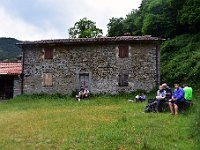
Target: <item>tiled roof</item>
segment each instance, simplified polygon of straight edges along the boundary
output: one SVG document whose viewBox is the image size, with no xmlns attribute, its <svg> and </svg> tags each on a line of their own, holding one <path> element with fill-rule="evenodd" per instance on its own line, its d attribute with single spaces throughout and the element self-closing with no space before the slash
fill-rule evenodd
<svg viewBox="0 0 200 150">
<path fill-rule="evenodd" d="M 25 41 L 21 43 L 17 43 L 17 45 L 34 45 L 51 44 L 77 44 L 94 43 L 109 43 L 120 42 L 124 42 L 129 41 L 127 42 L 136 41 L 160 41 L 164 40 L 158 37 L 146 36 L 120 36 L 118 37 L 107 37 L 91 38 L 85 38 L 69 39 L 60 39 L 48 40 L 32 41 Z"/>
<path fill-rule="evenodd" d="M 20 63 L 0 63 L 0 76 L 1 74 L 16 75 L 20 75 L 22 72 L 22 64 Z"/>
</svg>

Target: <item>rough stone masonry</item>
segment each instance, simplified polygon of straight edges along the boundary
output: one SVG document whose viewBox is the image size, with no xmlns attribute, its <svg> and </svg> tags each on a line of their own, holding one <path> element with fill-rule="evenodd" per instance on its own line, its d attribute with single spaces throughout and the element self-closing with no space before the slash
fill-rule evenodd
<svg viewBox="0 0 200 150">
<path fill-rule="evenodd" d="M 107 37 L 83 39 L 72 39 L 50 40 L 36 41 L 30 42 L 30 41 L 19 43 L 23 51 L 23 93 L 29 94 L 32 93 L 50 93 L 48 94 L 56 93 L 69 94 L 73 91 L 77 91 L 81 88 L 88 88 L 93 93 L 108 93 L 115 94 L 122 91 L 127 92 L 131 92 L 140 89 L 150 91 L 158 85 L 160 81 L 160 46 L 162 39 L 156 37 L 146 36 L 123 36 L 121 37 Z"/>
</svg>

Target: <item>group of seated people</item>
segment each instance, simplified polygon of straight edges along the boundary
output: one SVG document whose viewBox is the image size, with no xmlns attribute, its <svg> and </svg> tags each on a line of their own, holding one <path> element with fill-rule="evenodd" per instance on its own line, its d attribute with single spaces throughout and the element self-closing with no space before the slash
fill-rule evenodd
<svg viewBox="0 0 200 150">
<path fill-rule="evenodd" d="M 86 88 L 81 88 L 78 94 L 79 95 L 76 95 L 77 102 L 78 101 L 82 100 L 80 99 L 84 99 L 88 98 L 90 93 L 88 89 Z"/>
<path fill-rule="evenodd" d="M 169 86 L 165 83 L 160 86 L 158 92 L 157 90 L 156 103 L 155 111 L 158 112 L 162 112 L 163 108 L 163 104 L 167 101 L 172 115 L 178 115 L 179 109 L 179 108 L 184 107 L 184 105 L 192 106 L 192 88 L 185 84 L 185 85 L 182 86 L 185 88 L 181 88 L 181 86 L 177 83 L 174 84 L 174 88 L 175 88 L 174 92 L 172 94 L 172 90 L 168 87 Z"/>
</svg>

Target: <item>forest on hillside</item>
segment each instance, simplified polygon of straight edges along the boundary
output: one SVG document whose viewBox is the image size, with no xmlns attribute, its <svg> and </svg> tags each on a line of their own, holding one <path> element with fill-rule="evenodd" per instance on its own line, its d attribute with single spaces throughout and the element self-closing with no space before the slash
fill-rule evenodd
<svg viewBox="0 0 200 150">
<path fill-rule="evenodd" d="M 189 83 L 195 85 L 200 81 L 200 29 L 200 0 L 143 0 L 138 10 L 133 10 L 123 18 L 111 18 L 108 24 L 108 36 L 135 35 L 149 35 L 161 37 L 167 39 L 161 46 L 161 68 L 162 82 L 167 82 L 171 84 L 174 82 Z"/>
<path fill-rule="evenodd" d="M 19 43 L 19 41 L 13 38 L 0 38 L 0 61 L 16 61 L 17 58 L 16 57 L 20 55 L 21 55 L 21 49 L 18 47 L 17 47 L 16 43 Z"/>
</svg>

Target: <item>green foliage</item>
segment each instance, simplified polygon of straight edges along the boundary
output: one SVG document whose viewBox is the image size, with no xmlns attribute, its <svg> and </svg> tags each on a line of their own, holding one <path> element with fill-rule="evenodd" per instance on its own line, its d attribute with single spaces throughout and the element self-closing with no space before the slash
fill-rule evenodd
<svg viewBox="0 0 200 150">
<path fill-rule="evenodd" d="M 125 32 L 124 19 L 122 18 L 114 18 L 110 19 L 110 21 L 107 26 L 108 28 L 108 36 L 123 36 Z"/>
<path fill-rule="evenodd" d="M 198 0 L 147 0 L 143 0 L 138 10 L 134 10 L 124 18 L 112 18 L 108 24 L 108 36 L 116 36 L 123 35 L 127 33 L 131 35 L 149 35 L 163 37 L 167 38 L 186 33 L 190 33 L 199 32 L 200 20 L 200 1 Z"/>
<path fill-rule="evenodd" d="M 75 27 L 70 28 L 69 31 L 69 37 L 72 38 L 86 38 L 99 37 L 103 35 L 102 29 L 100 29 L 96 27 L 96 23 L 92 21 L 87 19 L 88 18 L 82 18 L 84 19 L 80 19 L 80 21 L 76 22 L 74 26 Z"/>
<path fill-rule="evenodd" d="M 0 61 L 15 61 L 17 56 L 21 54 L 21 49 L 15 45 L 17 44 L 15 43 L 21 42 L 17 40 L 12 38 L 0 38 Z"/>
<path fill-rule="evenodd" d="M 170 1 L 168 0 L 163 1 L 159 0 L 152 0 L 147 4 L 145 11 L 143 11 L 144 15 L 142 30 L 143 35 L 144 34 L 156 36 L 163 37 L 172 37 L 175 32 L 176 28 L 175 28 L 176 26 L 174 18 L 171 16 L 170 9 Z"/>
<path fill-rule="evenodd" d="M 139 12 L 138 10 L 132 10 L 128 15 L 127 13 L 126 18 L 121 18 L 123 17 L 117 18 L 113 18 L 109 20 L 111 21 L 107 24 L 108 30 L 108 36 L 116 36 L 133 35 L 137 35 L 141 34 L 140 19 L 138 16 Z"/>
<path fill-rule="evenodd" d="M 175 148 L 178 149 L 198 149 L 197 144 L 198 146 L 200 131 L 199 126 L 199 91 L 195 91 L 194 96 L 194 106 L 192 111 L 187 111 L 177 116 L 172 116 L 167 113 L 151 113 L 147 114 L 143 113 L 146 103 L 130 103 L 126 100 L 133 98 L 133 95 L 129 95 L 103 96 L 95 97 L 89 100 L 78 102 L 68 96 L 64 96 L 40 94 L 20 96 L 10 101 L 0 103 L 0 127 L 0 149 L 31 149 L 95 149 L 99 150 L 108 149 L 128 149 L 132 150 L 151 149 L 157 149 L 170 150 Z M 155 96 L 149 94 L 149 98 Z"/>
<path fill-rule="evenodd" d="M 171 40 L 166 41 L 162 46 L 161 49 L 161 71 L 163 83 L 164 82 L 172 83 L 178 81 L 184 83 L 189 83 L 194 85 L 198 85 L 200 81 L 200 71 L 199 73 L 200 67 L 200 34 L 193 35 L 185 34 L 187 35 L 182 35 L 175 38 Z"/>
<path fill-rule="evenodd" d="M 183 9 L 181 9 L 178 16 L 179 20 L 182 25 L 188 26 L 189 30 L 193 32 L 199 32 L 200 30 L 199 25 L 200 27 L 200 1 L 198 0 L 187 0 L 185 4 L 183 5 Z"/>
<path fill-rule="evenodd" d="M 135 21 L 137 12 L 139 11 L 135 10 L 132 10 L 130 14 L 129 12 L 128 16 L 127 14 L 125 19 L 124 22 L 124 30 L 125 34 L 135 35 L 136 33 L 135 32 L 137 31 L 137 27 Z"/>
<path fill-rule="evenodd" d="M 198 102 L 194 102 L 192 113 L 196 114 L 195 115 L 194 119 L 192 124 L 195 126 L 192 127 L 192 131 L 190 136 L 191 138 L 195 138 L 195 144 L 196 142 L 197 146 L 196 145 L 197 149 L 200 149 L 200 103 Z M 200 94 L 195 94 L 194 97 L 194 99 L 200 99 Z M 199 89 L 194 92 L 196 93 L 200 93 L 200 89 Z"/>
</svg>

